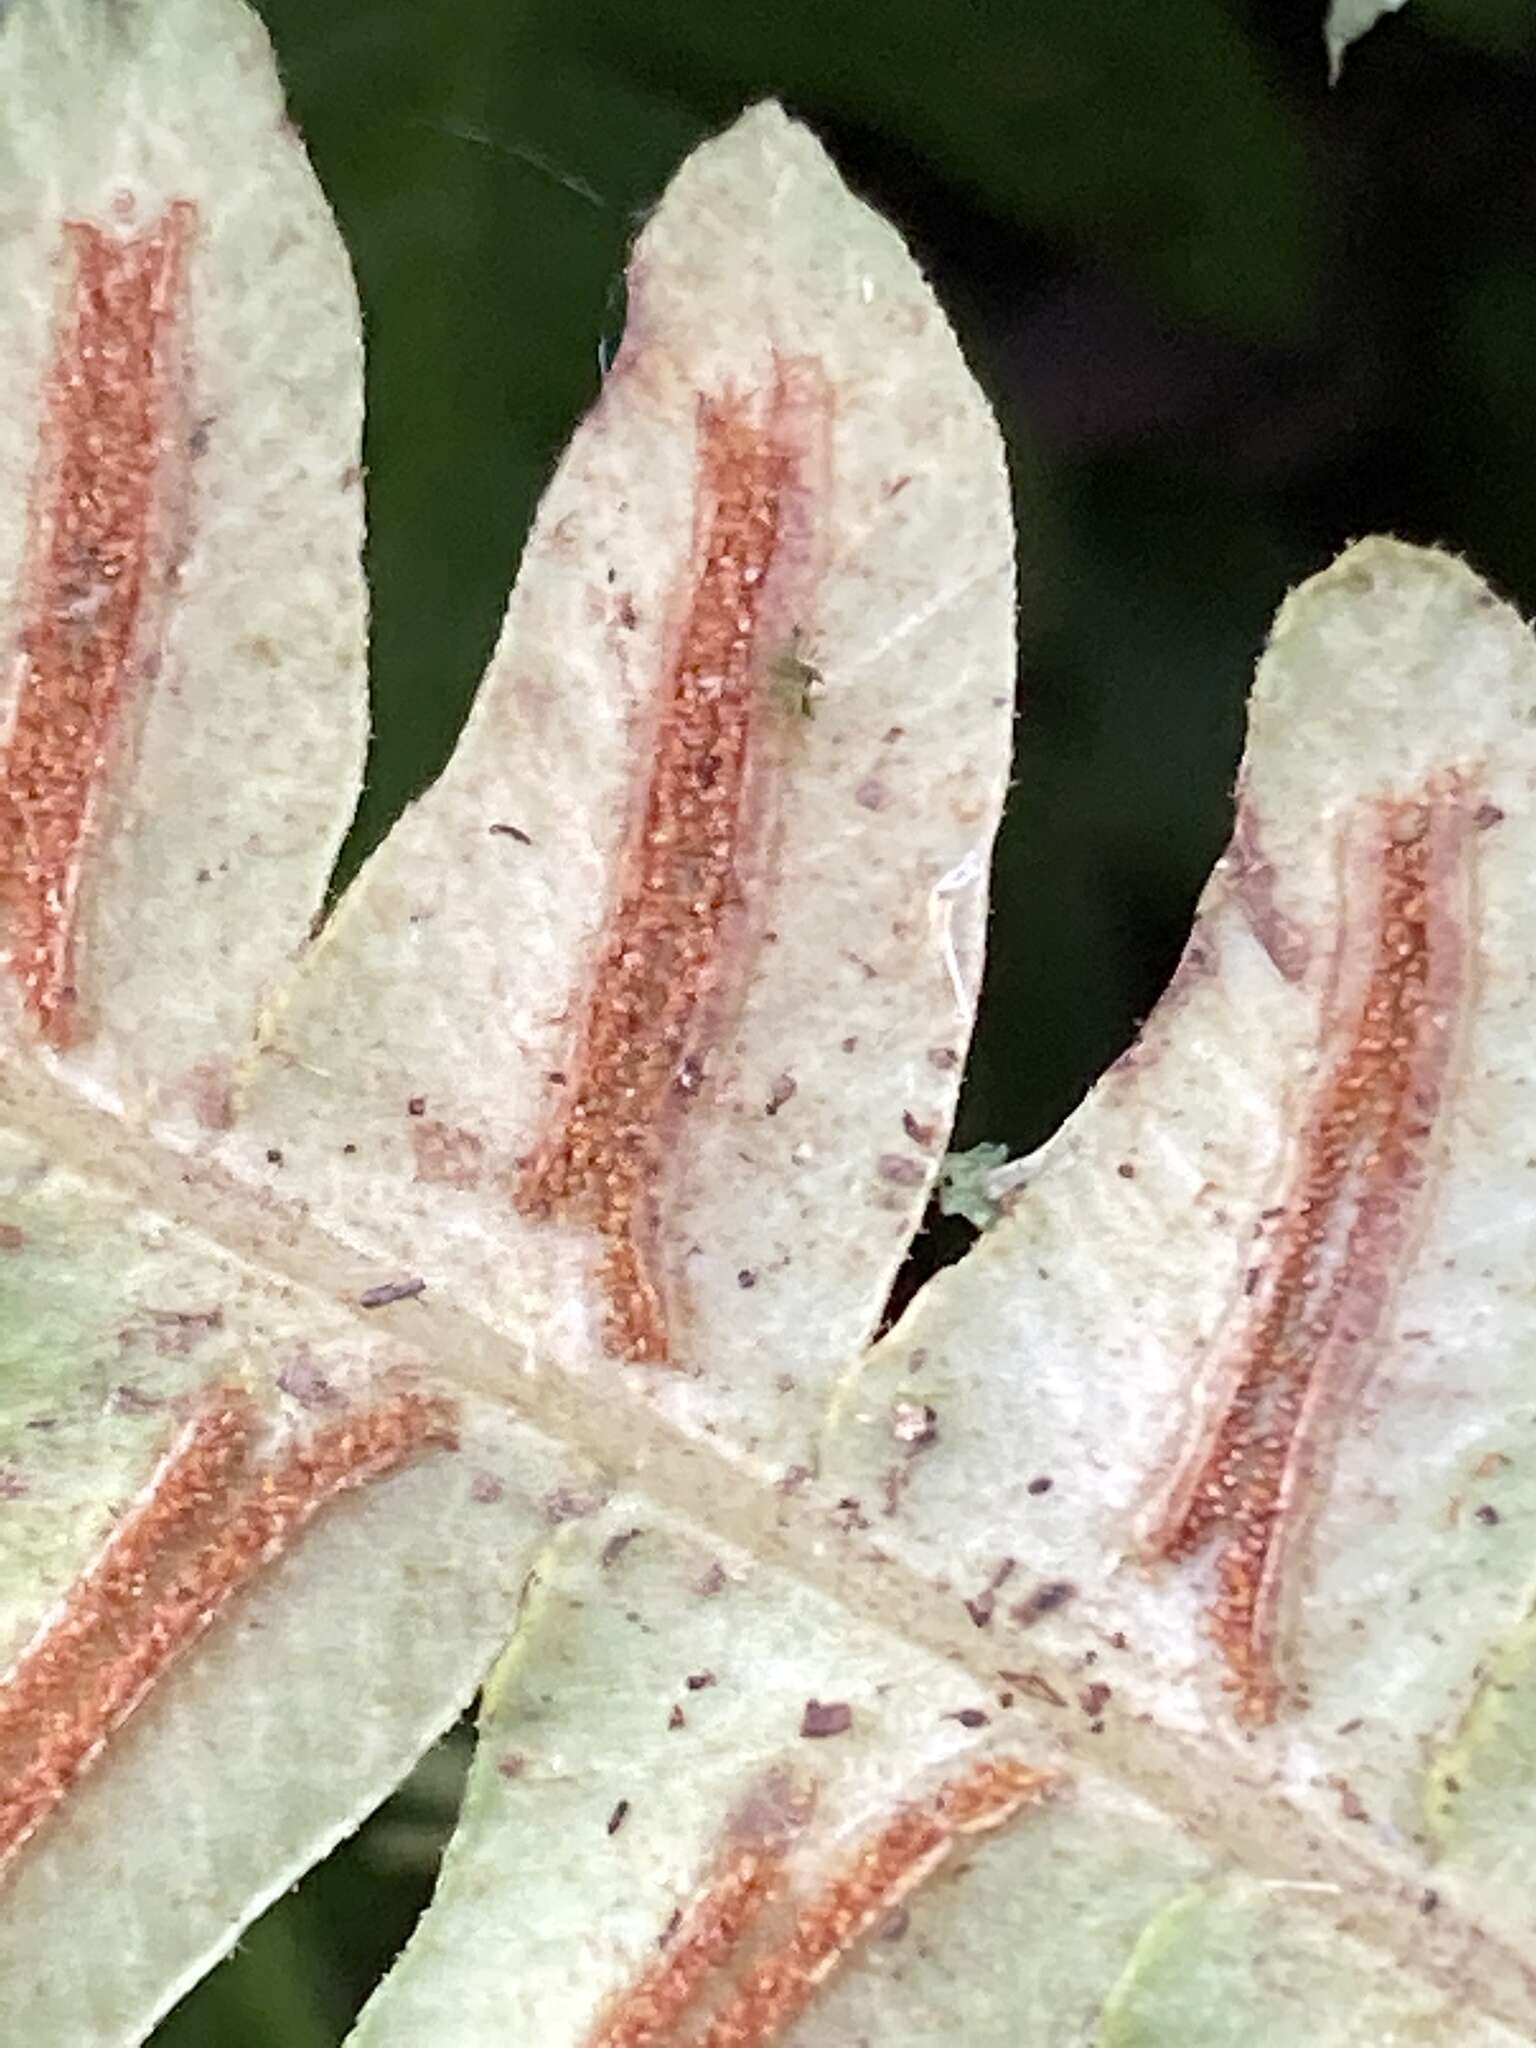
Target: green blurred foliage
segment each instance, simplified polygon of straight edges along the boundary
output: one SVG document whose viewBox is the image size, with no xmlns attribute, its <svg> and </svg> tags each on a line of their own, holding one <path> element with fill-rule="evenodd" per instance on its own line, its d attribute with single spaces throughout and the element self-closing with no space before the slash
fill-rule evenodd
<svg viewBox="0 0 1536 2048">
<path fill-rule="evenodd" d="M 991 969 L 957 1143 L 1037 1144 L 1129 1039 L 1177 960 L 1197 891 L 1225 836 L 1251 664 L 1282 591 L 1353 535 L 1379 526 L 1461 547 L 1514 598 L 1536 601 L 1536 382 L 1529 221 L 1536 213 L 1536 156 L 1528 148 L 1533 36 L 1529 0 L 1416 0 L 1351 51 L 1337 92 L 1327 90 L 1320 16 L 1287 0 L 783 0 L 760 10 L 707 0 L 261 0 L 294 108 L 353 251 L 367 320 L 376 745 L 350 858 L 356 860 L 443 763 L 489 649 L 537 496 L 621 332 L 623 252 L 681 154 L 753 98 L 774 93 L 820 132 L 854 184 L 901 225 L 932 275 L 1003 421 L 1013 453 L 1019 521 L 1024 719 L 1016 787 L 999 848 Z M 335 2042 L 424 1901 L 463 1765 L 461 1729 L 358 1836 L 276 1908 L 161 2030 L 160 2048 L 316 2048 Z M 905 1285 L 969 1235 L 964 1223 L 937 1218 Z"/>
</svg>

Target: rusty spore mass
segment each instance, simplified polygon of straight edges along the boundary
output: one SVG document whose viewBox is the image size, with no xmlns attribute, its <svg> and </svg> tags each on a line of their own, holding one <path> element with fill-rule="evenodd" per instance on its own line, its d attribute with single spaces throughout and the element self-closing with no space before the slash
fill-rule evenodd
<svg viewBox="0 0 1536 2048">
<path fill-rule="evenodd" d="M 796 599 L 803 597 L 829 396 L 825 376 L 812 360 L 779 359 L 770 389 L 749 395 L 704 397 L 699 403 L 692 560 L 661 682 L 648 775 L 595 961 L 556 1118 L 523 1167 L 516 1193 L 520 1210 L 595 1228 L 604 1243 L 597 1274 L 607 1303 L 606 1342 L 614 1355 L 657 1363 L 675 1363 L 664 1269 L 662 1168 L 689 1100 L 701 1087 L 709 1038 L 744 982 L 754 941 L 750 914 L 766 863 L 769 806 L 782 713 L 773 696 L 771 666 L 794 630 Z"/>
<path fill-rule="evenodd" d="M 211 1393 L 91 1565 L 78 1577 L 0 1684 L 0 1869 L 25 1844 L 178 1658 L 225 1612 L 231 1600 L 294 1543 L 316 1514 L 343 1494 L 395 1470 L 424 1447 L 454 1442 L 454 1406 L 442 1398 L 406 1390 L 344 1414 L 265 1460 L 255 1455 L 262 1422 L 250 1397 L 235 1388 Z"/>
<path fill-rule="evenodd" d="M 164 635 L 165 604 L 185 526 L 188 452 L 186 392 L 187 259 L 195 227 L 195 208 L 178 201 L 149 229 L 132 240 L 94 225 L 70 222 L 65 229 L 73 276 L 44 392 L 41 443 L 31 502 L 28 553 L 19 600 L 18 688 L 0 762 L 0 895 L 6 950 L 26 1008 L 47 1043 L 62 1049 L 82 1035 L 77 959 L 83 879 L 115 773 L 128 742 L 133 699 L 154 672 Z"/>
<path fill-rule="evenodd" d="M 1414 798 L 1373 803 L 1348 836 L 1343 906 L 1325 1021 L 1321 1075 L 1280 1200 L 1267 1216 L 1263 1249 L 1211 1380 L 1216 1395 L 1198 1439 L 1183 1460 L 1145 1554 L 1178 1565 L 1219 1541 L 1211 1629 L 1241 1721 L 1259 1725 L 1273 1719 L 1281 1703 L 1281 1615 L 1302 1524 L 1316 1505 L 1340 1431 L 1354 1421 L 1394 1293 L 1419 1226 L 1438 1116 L 1446 1094 L 1467 973 L 1463 867 L 1474 814 L 1459 786 L 1447 778 Z"/>
<path fill-rule="evenodd" d="M 926 1800 L 901 1804 L 813 1893 L 792 1898 L 786 1851 L 813 1804 L 806 1799 L 800 1819 L 777 1835 L 738 1843 L 663 1944 L 661 1955 L 612 2007 L 588 2042 L 595 2048 L 771 2048 L 804 2013 L 822 1987 L 862 1943 L 974 1836 L 994 1832 L 1061 1792 L 1062 1780 L 1008 1755 L 977 1758 Z M 677 2030 L 696 2015 L 698 2026 L 686 2037 Z"/>
</svg>

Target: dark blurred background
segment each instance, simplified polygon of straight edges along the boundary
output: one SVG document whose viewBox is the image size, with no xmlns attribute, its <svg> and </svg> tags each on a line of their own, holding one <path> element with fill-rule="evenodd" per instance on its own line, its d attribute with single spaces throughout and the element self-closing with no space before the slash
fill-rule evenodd
<svg viewBox="0 0 1536 2048">
<path fill-rule="evenodd" d="M 1275 604 L 1349 538 L 1379 527 L 1457 548 L 1527 612 L 1536 607 L 1536 13 L 1529 0 L 1414 0 L 1352 52 L 1337 90 L 1327 88 L 1319 0 L 782 0 L 754 9 L 714 0 L 256 0 L 358 272 L 370 347 L 369 463 L 376 742 L 354 858 L 442 764 L 490 647 L 536 498 L 622 330 L 624 250 L 682 154 L 754 98 L 773 93 L 818 130 L 850 183 L 901 226 L 945 303 L 1012 448 L 1020 540 L 1022 675 L 1017 783 L 999 847 L 990 971 L 957 1143 L 1038 1144 L 1131 1037 L 1174 965 L 1201 882 L 1225 838 L 1246 686 Z M 159 2048 L 331 2048 L 425 1902 L 467 1749 L 459 1730 L 361 1833 L 274 1910 L 161 2030 Z M 908 1280 L 958 1248 L 965 1227 L 946 1221 L 928 1233 Z"/>
</svg>

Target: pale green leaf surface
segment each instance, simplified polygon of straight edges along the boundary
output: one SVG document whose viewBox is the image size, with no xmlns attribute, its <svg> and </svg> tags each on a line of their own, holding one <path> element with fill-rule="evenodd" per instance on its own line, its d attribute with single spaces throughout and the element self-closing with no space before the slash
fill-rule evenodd
<svg viewBox="0 0 1536 2048">
<path fill-rule="evenodd" d="M 231 1062 L 306 936 L 357 794 L 366 726 L 365 593 L 361 572 L 361 354 L 352 281 L 340 238 L 283 109 L 263 31 L 246 9 L 222 0 L 29 0 L 0 20 L 0 313 L 8 399 L 0 415 L 0 643 L 15 645 L 34 529 L 46 375 L 71 285 L 66 222 L 142 233 L 178 201 L 197 208 L 187 287 L 187 383 L 178 446 L 163 458 L 188 479 L 184 551 L 175 573 L 157 671 L 132 683 L 113 744 L 126 758 L 111 782 L 111 818 L 98 818 L 81 919 L 81 996 L 91 1035 L 61 1062 L 72 1083 L 134 1118 L 152 1115 L 182 1134 L 223 1116 Z M 8 660 L 0 680 L 0 731 L 9 723 L 21 665 Z M 16 1039 L 15 983 L 2 978 L 0 1032 Z"/>
<path fill-rule="evenodd" d="M 542 1561 L 516 1636 L 486 1692 L 469 1795 L 430 1912 L 353 2035 L 357 2048 L 396 2048 L 427 2039 L 462 2048 L 516 2039 L 575 2045 L 657 1955 L 658 1938 L 706 1881 L 739 1816 L 765 1803 L 807 1802 L 811 1815 L 793 1840 L 790 1875 L 797 1897 L 812 1897 L 890 1815 L 893 1796 L 922 1796 L 988 1754 L 1021 1756 L 1055 1745 L 1022 1714 L 999 1711 L 995 1687 L 742 1552 L 658 1517 L 645 1499 L 617 1499 L 602 1519 L 566 1531 Z M 914 1898 L 900 1939 L 874 1942 L 869 1970 L 800 2024 L 797 2042 L 941 2041 L 962 2017 L 967 2041 L 992 2044 L 1056 2041 L 1062 2012 L 1088 2010 L 1129 1959 L 1142 1925 L 1208 1868 L 1198 1845 L 1170 1840 L 1154 1808 L 1089 1772 L 1060 1797 L 968 1848 L 953 1870 Z M 850 1707 L 849 1731 L 823 1740 L 799 1732 L 809 1697 Z M 990 1726 L 973 1732 L 954 1717 L 963 1710 L 987 1714 Z"/>
<path fill-rule="evenodd" d="M 847 1378 L 822 1447 L 824 1479 L 838 1494 L 895 1506 L 879 1524 L 881 1546 L 937 1584 L 974 1597 L 1008 1555 L 1026 1582 L 1065 1581 L 1073 1596 L 1033 1623 L 1031 1642 L 1067 1656 L 1086 1642 L 1123 1644 L 1111 1677 L 1122 1705 L 1200 1744 L 1206 1774 L 1226 1774 L 1236 1813 L 1239 1787 L 1274 1786 L 1341 1851 L 1380 1859 L 1383 1886 L 1434 1891 L 1519 1947 L 1529 1938 L 1524 1896 L 1508 1880 L 1531 1867 L 1523 1795 L 1511 1799 L 1530 1737 L 1499 1673 L 1520 1670 L 1531 1599 L 1529 1363 L 1536 1109 L 1528 1100 L 1536 921 L 1529 885 L 1536 653 L 1521 622 L 1456 561 L 1372 540 L 1287 600 L 1259 676 L 1240 794 L 1241 835 L 1206 892 L 1183 968 L 1142 1038 L 1035 1163 L 1006 1217 Z M 1435 1128 L 1424 1214 L 1408 1259 L 1390 1276 L 1386 1324 L 1329 1470 L 1317 1477 L 1287 1680 L 1305 1688 L 1305 1707 L 1256 1732 L 1236 1726 L 1205 1616 L 1216 1591 L 1211 1559 L 1149 1572 L 1135 1561 L 1175 1453 L 1198 1432 L 1224 1334 L 1238 1316 L 1321 1069 L 1333 1052 L 1323 1025 L 1346 878 L 1348 821 L 1368 799 L 1408 796 L 1455 770 L 1479 816 L 1468 845 L 1470 960 L 1449 1096 Z M 1446 1853 L 1425 1860 L 1429 1793 L 1477 1760 L 1477 1826 L 1435 1822 Z M 933 1408 L 935 1437 L 915 1458 L 892 1439 L 896 1404 L 916 1400 Z M 1349 1888 L 1327 1849 L 1299 1876 Z"/>
<path fill-rule="evenodd" d="M 189 549 L 168 615 L 165 661 L 99 829 L 87 909 L 88 1032 L 61 1058 L 20 1043 L 0 1065 L 5 1298 L 0 1637 L 16 1656 L 154 1476 L 182 1419 L 211 1388 L 250 1390 L 271 1424 L 273 1453 L 401 1381 L 447 1384 L 460 1399 L 459 1442 L 334 1507 L 163 1682 L 8 1875 L 0 1971 L 19 2040 L 135 2041 L 253 1915 L 378 1801 L 464 1703 L 510 1624 L 525 1562 L 546 1530 L 602 1499 L 584 1441 L 615 1467 L 655 1459 L 662 1487 L 722 1499 L 728 1487 L 617 1394 L 596 1413 L 581 1386 L 596 1343 L 582 1244 L 545 1249 L 512 1214 L 505 1173 L 543 1087 L 555 985 L 576 975 L 633 781 L 633 711 L 688 564 L 689 448 L 700 384 L 727 394 L 779 352 L 820 356 L 833 394 L 815 581 L 774 672 L 818 668 L 815 719 L 787 697 L 791 773 L 778 831 L 776 972 L 750 987 L 698 1129 L 682 1232 L 717 1218 L 726 1246 L 693 1308 L 698 1362 L 718 1343 L 739 1382 L 733 1406 L 771 1417 L 805 1361 L 825 1376 L 872 1326 L 942 1148 L 975 999 L 987 849 L 1002 795 L 1012 667 L 1008 495 L 994 426 L 930 297 L 892 233 L 848 199 L 813 143 L 770 108 L 707 153 L 648 231 L 657 342 L 638 337 L 560 481 L 460 762 L 370 870 L 291 1002 L 280 996 L 356 784 L 360 692 L 355 311 L 334 231 L 279 112 L 263 41 L 236 6 L 94 9 L 33 0 L 0 33 L 32 174 L 13 239 L 35 392 L 52 335 L 59 217 L 100 217 L 121 189 L 151 218 L 169 193 L 200 204 L 191 280 L 196 405 L 209 405 Z M 404 1096 L 484 1120 L 490 1169 L 478 1194 L 413 1172 Z M 607 534 L 573 550 L 570 520 L 628 503 L 638 656 L 590 630 Z M 764 1263 L 811 1251 L 747 1341 L 735 1341 L 742 1235 Z M 7 504 L 18 577 L 38 434 L 37 407 L 8 414 Z M 517 843 L 486 832 L 509 813 L 550 831 L 558 858 L 519 900 L 500 865 Z M 770 1145 L 766 1104 L 792 1059 L 799 1130 Z M 428 1299 L 367 1313 L 370 1285 L 427 1278 Z M 251 1080 L 222 1158 L 213 1158 L 231 1071 Z M 528 1380 L 529 1426 L 503 1407 L 530 1365 L 574 1373 Z M 438 966 L 424 968 L 414 916 L 426 891 Z M 75 1903 L 91 1895 L 93 1943 L 81 1954 Z M 754 236 L 771 263 L 732 281 Z M 252 1063 L 253 1012 L 278 1017 Z"/>
<path fill-rule="evenodd" d="M 469 1699 L 506 1629 L 526 1561 L 552 1521 L 597 1499 L 586 1467 L 496 1408 L 468 1405 L 457 1450 L 427 1450 L 416 1465 L 333 1508 L 164 1682 L 10 1873 L 0 1923 L 0 1976 L 11 2039 L 92 2045 L 137 2040 L 252 1917 L 371 1809 Z M 281 1283 L 268 1271 L 15 1137 L 0 1140 L 4 1218 L 24 1241 L 3 1254 L 6 1316 L 0 1343 L 0 1458 L 5 1516 L 0 1562 L 0 1652 L 7 1664 L 152 1474 L 185 1402 L 212 1384 L 242 1386 L 267 1400 L 278 1436 L 290 1437 L 366 1401 L 410 1359 L 399 1344 L 365 1329 L 329 1292 Z M 89 1896 L 93 1940 L 78 1940 L 78 1903 Z"/>
<path fill-rule="evenodd" d="M 989 848 L 1003 793 L 1012 702 L 1012 563 L 1007 487 L 996 430 L 933 298 L 892 230 L 850 197 L 810 135 L 767 105 L 689 159 L 637 243 L 625 341 L 598 405 L 575 439 L 543 502 L 490 670 L 450 769 L 361 874 L 278 1017 L 252 1075 L 229 1155 L 250 1171 L 276 1135 L 289 1185 L 346 1238 L 424 1273 L 529 1347 L 532 1371 L 558 1368 L 643 1394 L 667 1420 L 782 1469 L 805 1453 L 817 1390 L 874 1328 L 943 1151 L 977 987 Z M 648 710 L 664 680 L 690 578 L 701 399 L 761 392 L 778 361 L 819 364 L 830 394 L 827 475 L 812 512 L 815 574 L 772 669 L 784 767 L 770 868 L 744 885 L 768 937 L 755 948 L 739 1003 L 707 1046 L 703 1082 L 680 1127 L 663 1210 L 681 1371 L 641 1378 L 604 1364 L 592 1234 L 518 1216 L 510 1183 L 555 1105 L 633 806 Z"/>
<path fill-rule="evenodd" d="M 1458 2043 L 1458 2048 L 1512 2048 L 1520 2038 L 1499 2023 L 1466 2011 L 1453 1994 L 1398 1969 L 1393 1961 L 1334 1929 L 1322 1940 L 1319 1917 L 1303 1896 L 1238 1880 L 1220 1888 L 1194 1889 L 1149 1922 L 1125 1973 L 1106 2004 L 1094 2048 L 1158 2048 L 1174 2039 L 1184 2048 L 1226 2048 L 1244 2041 L 1304 2041 L 1322 2048 L 1412 2048 L 1412 2044 Z"/>
<path fill-rule="evenodd" d="M 491 1689 L 465 1819 L 418 1937 L 362 2023 L 363 2042 L 587 2041 L 753 1813 L 779 1808 L 793 1898 L 814 1897 L 893 1815 L 981 1756 L 1001 1753 L 1055 1774 L 1055 1797 L 972 1843 L 834 1972 L 792 2037 L 804 2048 L 861 2042 L 1414 2042 L 1491 2048 L 1533 2038 L 1523 1787 L 1531 1200 L 1522 1186 L 1536 1132 L 1523 1100 L 1536 914 L 1527 902 L 1536 656 L 1520 624 L 1447 557 L 1372 541 L 1289 600 L 1260 676 L 1235 852 L 1217 869 L 1184 970 L 1136 1049 L 1011 1189 L 1008 1216 L 856 1366 L 941 1150 L 977 977 L 982 871 L 1001 789 L 1010 660 L 1006 500 L 994 429 L 931 299 L 889 231 L 850 201 L 804 132 L 761 108 L 687 165 L 639 245 L 626 354 L 552 487 L 478 709 L 450 771 L 379 853 L 253 1046 L 249 1020 L 300 937 L 350 776 L 340 639 L 306 639 L 341 531 L 318 520 L 289 567 L 305 600 L 281 627 L 330 739 L 290 704 L 294 806 L 313 805 L 306 885 L 224 905 L 195 1064 L 239 1068 L 235 1126 L 194 1153 L 171 1146 L 190 1047 L 162 978 L 96 948 L 98 1036 L 78 1055 L 0 1061 L 5 1302 L 0 1635 L 18 1650 L 153 1471 L 176 1418 L 210 1386 L 249 1387 L 286 1438 L 405 1376 L 458 1397 L 461 1438 L 330 1510 L 174 1671 L 7 1877 L 0 1964 L 16 2040 L 132 2043 L 258 1909 L 373 1805 L 463 1702 L 526 1604 Z M 687 585 L 697 394 L 758 389 L 774 350 L 822 360 L 833 395 L 825 557 L 774 673 L 820 672 L 815 714 L 794 729 L 766 905 L 774 921 L 684 1128 L 667 1227 L 685 1253 L 687 1371 L 656 1375 L 603 1360 L 588 1241 L 516 1217 L 509 1180 L 535 1132 L 614 874 L 669 611 Z M 1270 1729 L 1236 1730 L 1205 1628 L 1209 1563 L 1150 1577 L 1133 1560 L 1160 1476 L 1211 1396 L 1200 1369 L 1233 1311 L 1320 1070 L 1351 815 L 1454 771 L 1479 812 L 1461 897 L 1470 964 L 1425 1211 L 1334 1466 L 1317 1480 L 1294 1660 L 1310 1691 Z M 161 148 L 196 109 L 210 158 L 277 116 L 263 53 L 234 6 L 93 9 L 23 0 L 0 29 L 0 56 L 73 133 L 87 71 L 42 60 L 112 47 Z M 209 805 L 253 802 L 261 748 L 235 643 L 279 582 L 232 583 L 197 627 L 190 561 L 173 631 L 205 633 L 233 695 L 184 700 L 179 742 L 208 746 Z M 241 382 L 238 405 L 313 406 L 327 476 L 356 342 L 327 227 L 330 294 L 296 365 Z M 138 904 L 173 886 L 205 832 L 142 855 Z M 205 277 L 207 331 L 246 318 L 239 265 Z M 289 145 L 252 179 L 322 220 Z M 848 1705 L 846 1733 L 802 1734 L 809 1700 Z M 6 503 L 23 502 L 31 460 L 9 425 Z M 371 1313 L 363 1290 L 402 1277 L 426 1291 Z M 253 426 L 243 517 L 266 461 Z"/>
<path fill-rule="evenodd" d="M 759 1772 L 811 1770 L 821 1788 L 799 1852 L 798 1894 L 809 1897 L 891 1803 L 920 1799 L 959 1742 L 944 1713 L 978 1705 L 990 1718 L 976 1740 L 1063 1770 L 1073 1788 L 918 1895 L 901 1939 L 866 1943 L 791 2033 L 796 2044 L 968 2039 L 1123 2047 L 1156 2041 L 1504 2044 L 1528 2039 L 1527 1565 L 1521 1541 L 1532 1210 L 1523 1185 L 1536 1144 L 1522 1100 L 1536 938 L 1526 885 L 1536 653 L 1523 626 L 1458 562 L 1426 550 L 1366 542 L 1288 600 L 1258 676 L 1235 845 L 1204 898 L 1185 968 L 1140 1042 L 1011 1192 L 1008 1216 L 849 1374 L 829 1417 L 816 1481 L 794 1482 L 742 1552 L 658 1524 L 628 1500 L 552 1558 L 488 1703 L 470 1797 L 433 1906 L 358 2036 L 370 2048 L 436 2035 L 467 2047 L 521 2032 L 577 2048 L 645 1969 L 672 1914 L 699 1896 Z M 1214 1353 L 1331 1047 L 1324 1026 L 1344 891 L 1361 885 L 1344 854 L 1364 805 L 1413 796 L 1454 771 L 1470 814 L 1472 967 L 1421 1232 L 1393 1287 L 1382 1345 L 1314 1514 L 1289 1678 L 1309 1688 L 1270 1728 L 1239 1729 L 1206 1628 L 1212 1564 L 1148 1575 L 1133 1558 L 1160 1475 L 1206 1394 L 1195 1366 Z M 796 1741 L 803 1698 L 845 1698 L 855 1712 L 844 1746 Z"/>
</svg>

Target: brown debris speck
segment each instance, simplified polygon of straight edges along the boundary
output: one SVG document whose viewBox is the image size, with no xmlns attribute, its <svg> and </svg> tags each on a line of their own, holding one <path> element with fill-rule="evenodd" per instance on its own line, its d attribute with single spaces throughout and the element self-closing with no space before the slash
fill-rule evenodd
<svg viewBox="0 0 1536 2048">
<path fill-rule="evenodd" d="M 999 1669 L 999 1676 L 1015 1688 L 1047 1704 L 1063 1709 L 1069 1705 L 1069 1700 L 1038 1671 L 1021 1672 L 1008 1669 Z"/>
<path fill-rule="evenodd" d="M 906 1187 L 915 1187 L 923 1184 L 927 1177 L 928 1169 L 922 1161 L 903 1154 L 887 1153 L 879 1155 L 877 1169 L 881 1178 L 894 1185 Z"/>
<path fill-rule="evenodd" d="M 615 1532 L 606 1539 L 599 1554 L 599 1564 L 603 1569 L 611 1568 L 622 1557 L 632 1543 L 642 1535 L 642 1530 L 637 1526 Z"/>
<path fill-rule="evenodd" d="M 813 1698 L 806 1702 L 798 1731 L 802 1737 L 813 1739 L 832 1737 L 848 1732 L 852 1725 L 852 1708 L 847 1702 L 822 1702 Z"/>
<path fill-rule="evenodd" d="M 306 1409 L 315 1410 L 334 1405 L 339 1397 L 330 1379 L 315 1365 L 306 1348 L 302 1347 L 280 1368 L 276 1381 L 278 1388 Z"/>
<path fill-rule="evenodd" d="M 543 1518 L 547 1526 L 556 1527 L 573 1520 L 582 1519 L 598 1511 L 605 1503 L 606 1496 L 596 1491 L 559 1486 L 545 1495 L 541 1505 Z"/>
<path fill-rule="evenodd" d="M 605 1824 L 605 1832 L 610 1837 L 614 1836 L 620 1829 L 630 1810 L 630 1801 L 626 1798 L 621 1798 L 616 1803 L 609 1814 Z"/>
<path fill-rule="evenodd" d="M 1366 1822 L 1370 1818 L 1368 1810 L 1349 1782 L 1341 1777 L 1329 1777 L 1328 1783 L 1339 1795 L 1341 1813 L 1344 1818 L 1352 1822 Z"/>
<path fill-rule="evenodd" d="M 1073 1583 L 1065 1580 L 1043 1582 L 1024 1600 L 1010 1607 L 1010 1617 L 1020 1626 L 1029 1627 L 1044 1616 L 1060 1609 L 1075 1597 L 1077 1589 Z"/>
<path fill-rule="evenodd" d="M 771 1085 L 764 1107 L 764 1113 L 771 1117 L 776 1115 L 797 1093 L 797 1084 L 793 1076 L 786 1072 L 778 1075 Z"/>
<path fill-rule="evenodd" d="M 357 1298 L 359 1308 L 370 1310 L 418 1297 L 425 1292 L 427 1283 L 423 1277 L 411 1277 L 378 1284 L 363 1291 Z"/>
</svg>

